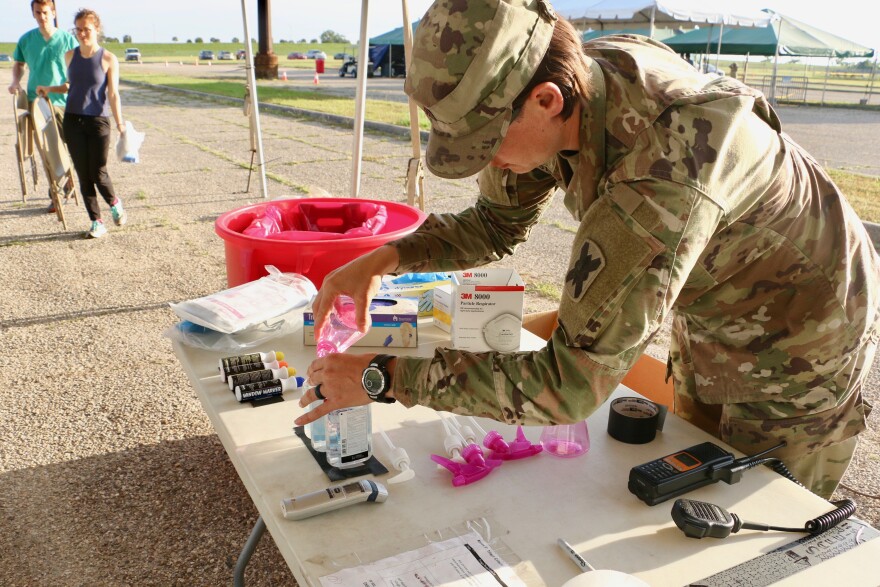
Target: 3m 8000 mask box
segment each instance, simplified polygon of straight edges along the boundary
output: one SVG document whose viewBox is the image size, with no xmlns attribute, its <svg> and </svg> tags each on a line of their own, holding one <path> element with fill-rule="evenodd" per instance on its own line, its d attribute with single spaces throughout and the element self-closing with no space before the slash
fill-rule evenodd
<svg viewBox="0 0 880 587">
<path fill-rule="evenodd" d="M 372 300 L 369 309 L 372 325 L 366 334 L 352 346 L 359 347 L 364 346 L 381 347 L 414 347 L 418 345 L 418 306 L 415 298 L 393 298 L 377 297 Z M 315 346 L 316 342 L 314 330 L 314 316 L 310 310 L 303 313 L 303 346 Z"/>
<path fill-rule="evenodd" d="M 478 352 L 491 350 L 512 351 L 519 349 L 523 309 L 524 283 L 516 271 L 511 269 L 481 269 L 452 273 L 452 285 L 436 287 L 434 294 L 434 324 L 450 333 L 453 348 Z"/>
</svg>

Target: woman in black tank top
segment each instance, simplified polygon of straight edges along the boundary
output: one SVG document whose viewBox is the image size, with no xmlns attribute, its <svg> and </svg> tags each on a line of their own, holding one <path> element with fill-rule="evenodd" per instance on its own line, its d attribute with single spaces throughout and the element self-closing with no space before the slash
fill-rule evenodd
<svg viewBox="0 0 880 587">
<path fill-rule="evenodd" d="M 119 65 L 116 56 L 100 47 L 101 24 L 99 16 L 92 10 L 82 9 L 75 16 L 75 31 L 79 46 L 65 55 L 68 71 L 68 80 L 65 86 L 38 88 L 38 92 L 62 91 L 69 93 L 63 124 L 65 138 L 79 181 L 81 193 L 91 224 L 85 236 L 96 239 L 107 234 L 97 197 L 99 193 L 110 208 L 112 218 L 117 226 L 124 225 L 128 218 L 107 171 L 107 164 L 111 134 L 111 115 L 120 134 L 125 132 L 118 86 Z"/>
</svg>

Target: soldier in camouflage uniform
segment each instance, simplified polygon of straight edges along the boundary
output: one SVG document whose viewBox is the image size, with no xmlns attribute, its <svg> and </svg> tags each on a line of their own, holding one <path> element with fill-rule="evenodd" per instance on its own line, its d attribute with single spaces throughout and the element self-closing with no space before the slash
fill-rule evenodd
<svg viewBox="0 0 880 587">
<path fill-rule="evenodd" d="M 669 358 L 676 391 L 675 412 L 746 453 L 754 453 L 786 440 L 788 445 L 777 453 L 801 481 L 819 495 L 829 497 L 845 471 L 869 411 L 861 392 L 878 340 L 878 258 L 859 219 L 820 165 L 781 131 L 779 119 L 762 94 L 732 79 L 705 77 L 663 45 L 638 36 L 604 37 L 581 46 L 575 31 L 542 0 L 437 0 L 419 23 L 405 88 L 432 121 L 426 159 L 430 171 L 447 179 L 479 174 L 480 198 L 462 214 L 432 214 L 416 232 L 354 261 L 328 276 L 314 306 L 320 324 L 337 293 L 348 293 L 358 300 L 361 324 L 366 325 L 366 301 L 376 292 L 382 273 L 468 269 L 501 259 L 526 240 L 558 187 L 565 191 L 565 205 L 579 222 L 558 314 L 559 325 L 543 351 L 472 353 L 438 348 L 432 358 L 398 357 L 390 364 L 392 396 L 401 402 L 533 426 L 582 420 L 606 400 L 672 311 L 675 331 Z M 368 403 L 358 376 L 372 356 L 345 355 L 316 360 L 309 369 L 310 381 L 322 384 L 325 405 L 298 420 L 301 424 L 338 407 Z M 310 390 L 301 403 L 315 401 Z"/>
</svg>

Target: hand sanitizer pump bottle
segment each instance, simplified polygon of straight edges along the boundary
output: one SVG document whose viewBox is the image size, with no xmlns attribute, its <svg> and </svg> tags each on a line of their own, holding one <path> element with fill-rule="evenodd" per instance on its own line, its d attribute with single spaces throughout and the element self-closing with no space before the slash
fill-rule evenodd
<svg viewBox="0 0 880 587">
<path fill-rule="evenodd" d="M 350 468 L 360 465 L 370 458 L 372 449 L 371 413 L 369 405 L 334 410 L 327 415 L 326 429 L 328 446 L 327 453 L 327 461 L 331 466 L 339 468 Z"/>
<path fill-rule="evenodd" d="M 357 466 L 369 459 L 372 453 L 372 437 L 370 405 L 334 410 L 326 416 L 325 426 L 327 461 L 331 466 L 339 468 L 349 468 Z M 317 339 L 317 356 L 322 357 L 332 353 L 344 352 L 366 333 L 359 331 L 356 324 L 354 302 L 348 296 L 337 296 L 332 310 Z"/>
</svg>

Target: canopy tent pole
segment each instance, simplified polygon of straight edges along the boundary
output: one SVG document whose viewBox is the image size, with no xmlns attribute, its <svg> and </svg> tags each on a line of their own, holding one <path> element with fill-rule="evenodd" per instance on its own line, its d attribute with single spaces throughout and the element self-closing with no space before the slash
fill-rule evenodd
<svg viewBox="0 0 880 587">
<path fill-rule="evenodd" d="M 712 35 L 714 31 L 714 23 L 710 25 L 709 30 L 707 34 L 707 42 L 705 52 L 701 59 L 701 65 L 700 70 L 703 74 L 708 72 L 709 57 L 711 54 L 711 45 Z"/>
<path fill-rule="evenodd" d="M 649 31 L 649 38 L 654 39 L 655 27 L 656 1 L 651 8 L 650 24 Z"/>
<path fill-rule="evenodd" d="M 408 163 L 406 186 L 407 194 L 407 202 L 410 206 L 414 205 L 417 197 L 419 210 L 425 211 L 424 190 L 424 178 L 423 161 L 421 155 L 421 143 L 418 112 L 418 107 L 411 97 L 408 98 L 412 155 Z M 408 72 L 412 58 L 413 38 L 407 0 L 402 0 L 402 7 L 404 26 L 404 46 L 406 68 Z"/>
<path fill-rule="evenodd" d="M 768 98 L 771 105 L 775 106 L 777 105 L 776 98 L 776 86 L 778 67 L 778 62 L 780 50 L 781 39 L 781 35 L 783 24 L 783 20 L 780 16 L 779 21 L 779 27 L 777 33 L 774 62 L 771 78 L 770 94 Z"/>
<path fill-rule="evenodd" d="M 722 21 L 720 25 L 719 33 L 719 37 L 716 49 L 717 49 L 715 66 L 717 71 L 719 64 L 721 51 L 722 41 L 724 29 L 724 22 Z"/>
<path fill-rule="evenodd" d="M 833 55 L 829 55 L 828 58 L 825 71 L 825 75 L 823 87 L 821 96 L 820 105 L 824 105 L 825 99 L 825 95 L 827 87 L 832 56 Z"/>
<path fill-rule="evenodd" d="M 749 62 L 750 52 L 747 52 L 745 56 L 745 62 L 743 72 L 743 76 L 742 80 L 744 84 L 748 85 L 747 80 L 747 74 L 748 66 Z"/>
<path fill-rule="evenodd" d="M 870 102 L 872 95 L 875 75 L 877 68 L 878 58 L 875 54 L 874 62 L 872 67 L 872 71 L 867 93 L 866 98 L 866 104 Z"/>
<path fill-rule="evenodd" d="M 241 0 L 245 41 L 246 61 L 245 66 L 247 81 L 247 93 L 246 100 L 251 99 L 250 110 L 250 119 L 251 135 L 256 138 L 251 142 L 255 143 L 257 156 L 262 196 L 263 199 L 267 199 L 268 195 L 260 121 L 257 90 L 254 68 L 254 60 L 246 6 L 247 0 Z"/>
<path fill-rule="evenodd" d="M 354 132 L 352 154 L 352 172 L 350 193 L 353 198 L 359 197 L 361 161 L 363 146 L 364 116 L 366 95 L 366 87 L 367 73 L 369 62 L 367 28 L 369 0 L 362 0 L 360 36 L 360 43 L 358 55 L 357 74 L 358 83 L 356 92 Z"/>
</svg>

